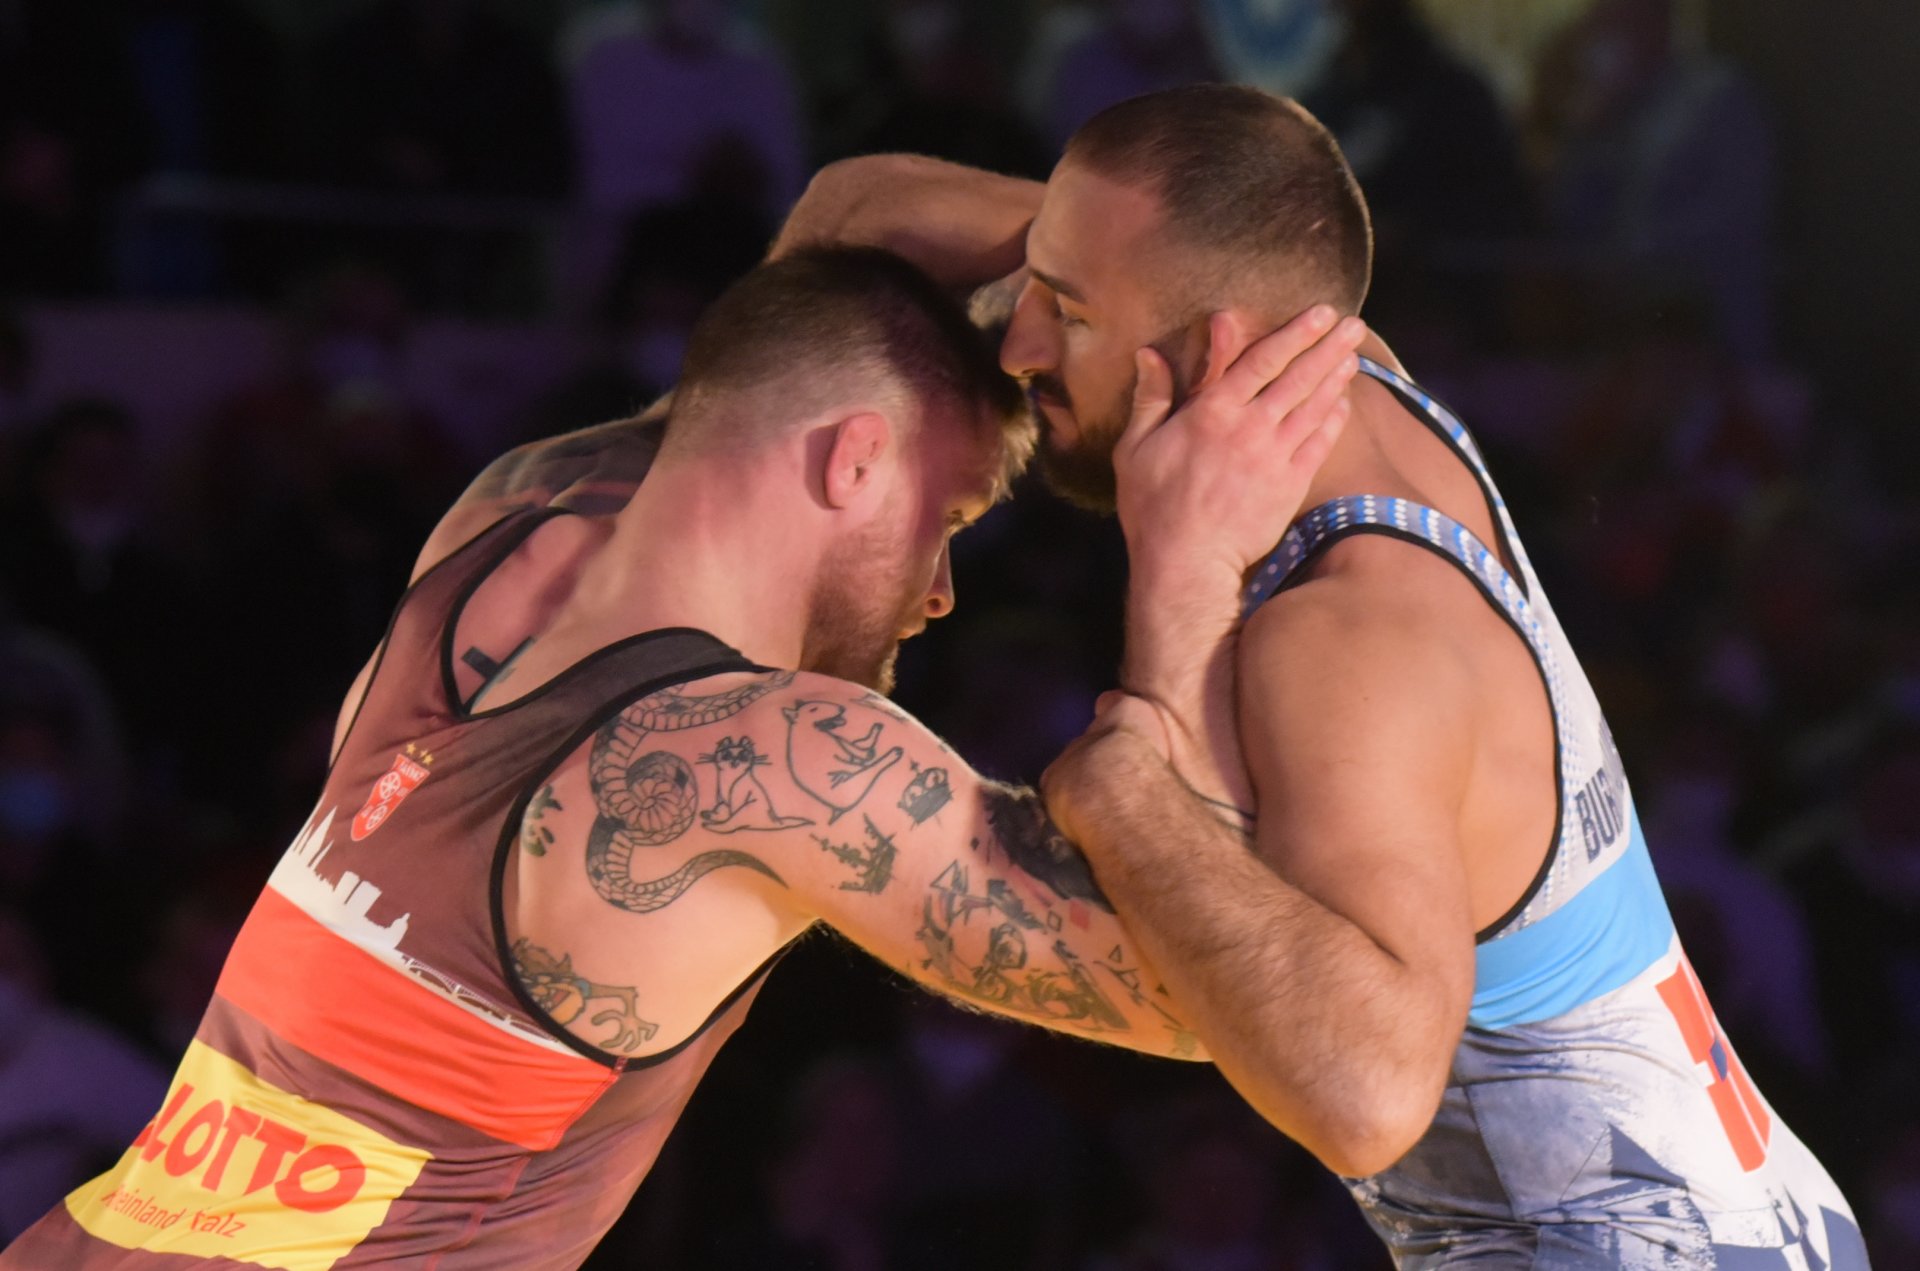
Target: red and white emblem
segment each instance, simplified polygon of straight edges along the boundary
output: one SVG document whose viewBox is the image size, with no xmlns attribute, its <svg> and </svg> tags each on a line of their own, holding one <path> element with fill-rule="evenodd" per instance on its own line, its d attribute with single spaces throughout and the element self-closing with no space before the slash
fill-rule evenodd
<svg viewBox="0 0 1920 1271">
<path fill-rule="evenodd" d="M 427 779 L 432 756 L 409 743 L 406 755 L 395 754 L 391 768 L 376 781 L 365 804 L 353 819 L 350 834 L 354 841 L 364 840 L 384 824 L 404 799 Z"/>
</svg>

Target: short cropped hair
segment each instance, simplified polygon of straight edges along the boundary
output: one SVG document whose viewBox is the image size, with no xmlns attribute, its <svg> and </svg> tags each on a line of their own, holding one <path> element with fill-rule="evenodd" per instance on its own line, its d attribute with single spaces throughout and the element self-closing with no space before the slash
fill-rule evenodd
<svg viewBox="0 0 1920 1271">
<path fill-rule="evenodd" d="M 894 253 L 873 247 L 813 246 L 759 265 L 728 288 L 703 314 L 691 332 L 667 432 L 667 445 L 700 447 L 706 441 L 728 444 L 776 434 L 787 424 L 862 396 L 958 406 L 969 419 L 986 418 L 998 423 L 1007 446 L 1010 482 L 1031 456 L 1037 431 L 1022 390 L 999 367 L 994 349 L 969 321 L 963 308 L 922 271 Z"/>
<path fill-rule="evenodd" d="M 1197 84 L 1136 97 L 1099 112 L 1069 140 L 1063 159 L 1111 180 L 1153 188 L 1160 200 L 1170 244 L 1218 258 L 1203 283 L 1230 290 L 1282 285 L 1289 301 L 1327 302 L 1350 314 L 1359 311 L 1371 281 L 1372 234 L 1367 205 L 1351 170 L 1331 133 L 1297 102 L 1243 85 Z"/>
</svg>

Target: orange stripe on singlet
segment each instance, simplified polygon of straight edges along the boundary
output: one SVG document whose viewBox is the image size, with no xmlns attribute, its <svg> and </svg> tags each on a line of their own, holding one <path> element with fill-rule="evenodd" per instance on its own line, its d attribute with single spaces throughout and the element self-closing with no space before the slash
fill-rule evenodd
<svg viewBox="0 0 1920 1271">
<path fill-rule="evenodd" d="M 217 985 L 216 994 L 252 1016 L 279 1037 L 401 1099 L 505 1141 L 534 1150 L 550 1149 L 618 1073 L 585 1057 L 548 1049 L 488 1022 L 414 981 L 409 975 L 327 928 L 273 888 L 267 887 L 240 932 Z"/>
</svg>

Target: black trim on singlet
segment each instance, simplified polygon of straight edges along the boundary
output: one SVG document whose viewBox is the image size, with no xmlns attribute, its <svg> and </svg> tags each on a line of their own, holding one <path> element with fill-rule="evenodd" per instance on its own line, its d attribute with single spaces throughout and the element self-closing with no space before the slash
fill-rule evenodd
<svg viewBox="0 0 1920 1271">
<path fill-rule="evenodd" d="M 600 653 L 672 634 L 702 634 L 729 657 L 654 678 L 608 702 L 593 712 L 537 768 L 510 808 L 494 852 L 489 881 L 489 909 L 499 967 L 517 1002 L 544 1030 L 576 1052 L 619 1073 L 650 1068 L 671 1059 L 701 1037 L 747 993 L 760 983 L 791 947 L 792 941 L 780 947 L 727 995 L 692 1033 L 666 1050 L 640 1057 L 615 1055 L 573 1035 L 534 1000 L 515 971 L 504 915 L 504 879 L 510 851 L 517 846 L 522 819 L 535 793 L 546 784 L 554 771 L 607 721 L 638 700 L 663 689 L 726 673 L 774 673 L 777 669 L 753 663 L 710 634 L 691 628 L 665 628 L 628 638 Z"/>
<path fill-rule="evenodd" d="M 1397 383 L 1384 377 L 1369 375 L 1374 382 L 1389 390 L 1402 404 L 1403 408 L 1439 439 L 1471 475 L 1482 495 L 1501 557 L 1502 566 L 1514 580 L 1524 598 L 1532 600 L 1529 583 L 1524 571 L 1517 568 L 1520 558 L 1517 546 L 1508 535 L 1500 510 L 1500 500 L 1489 472 L 1462 447 L 1442 420 Z M 1458 417 L 1456 413 L 1428 393 L 1428 398 Z M 1392 370 L 1381 364 L 1383 370 Z"/>
<path fill-rule="evenodd" d="M 560 516 L 577 514 L 563 507 L 548 506 L 513 512 L 495 522 L 489 533 L 514 517 L 525 517 L 525 524 L 503 537 L 503 545 L 497 553 L 473 572 L 456 591 L 443 618 L 443 626 L 438 643 L 438 662 L 447 715 L 459 723 L 488 717 L 493 711 L 468 713 L 458 694 L 452 651 L 457 627 L 467 605 L 480 588 L 510 555 L 525 543 L 537 529 Z M 574 668 L 570 667 L 539 688 L 496 709 L 503 712 L 535 696 Z"/>
<path fill-rule="evenodd" d="M 1349 525 L 1326 535 L 1306 553 L 1268 600 L 1305 581 L 1309 565 L 1338 543 L 1358 534 L 1375 534 L 1401 540 L 1428 550 L 1447 562 L 1468 579 L 1475 590 L 1516 635 L 1539 676 L 1548 704 L 1553 737 L 1553 763 L 1555 794 L 1555 820 L 1548 847 L 1541 864 L 1518 900 L 1500 917 L 1475 933 L 1475 945 L 1483 944 L 1498 934 L 1524 910 L 1546 881 L 1557 859 L 1565 815 L 1565 789 L 1559 711 L 1544 665 L 1515 619 L 1489 592 L 1484 582 L 1448 551 L 1424 537 L 1390 525 L 1367 522 Z"/>
<path fill-rule="evenodd" d="M 458 559 L 497 531 L 511 519 L 542 509 L 516 508 L 505 513 L 456 547 L 447 552 L 408 584 L 391 611 L 385 628 L 374 653 L 367 680 L 337 747 L 329 761 L 326 780 L 331 780 L 340 758 L 346 751 L 356 726 L 372 693 L 390 647 L 391 638 L 402 614 L 418 590 Z"/>
</svg>

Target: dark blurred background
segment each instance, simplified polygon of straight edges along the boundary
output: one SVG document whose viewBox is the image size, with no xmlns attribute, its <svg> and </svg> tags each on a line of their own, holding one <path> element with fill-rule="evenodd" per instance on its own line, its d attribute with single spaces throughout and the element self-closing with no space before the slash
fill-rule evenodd
<svg viewBox="0 0 1920 1271">
<path fill-rule="evenodd" d="M 1765 1092 L 1847 1188 L 1881 1267 L 1920 1267 L 1920 473 L 1920 298 L 1920 14 L 1855 0 L 671 0 L 0 0 L 0 1241 L 112 1158 L 152 1112 L 246 909 L 319 787 L 336 703 L 377 638 L 425 531 L 480 464 L 514 442 L 630 413 L 671 382 L 692 316 L 760 251 L 815 165 L 854 152 L 906 148 L 1041 178 L 1072 128 L 1115 99 L 1198 78 L 1242 79 L 1302 97 L 1337 131 L 1373 202 L 1380 248 L 1371 319 L 1413 370 L 1475 426 L 1619 737 L 1674 913 L 1723 1023 Z M 1141 1059 L 951 1012 L 824 935 L 788 958 L 593 1268 L 1066 1268 L 1096 1271 L 1286 1271 L 1385 1264 L 1338 1185 L 1239 1105 L 1211 1069 Z M 956 545 L 960 610 L 906 650 L 899 696 L 986 772 L 1029 781 L 1084 723 L 1116 668 L 1123 561 L 1115 532 L 1029 489 Z"/>
</svg>

